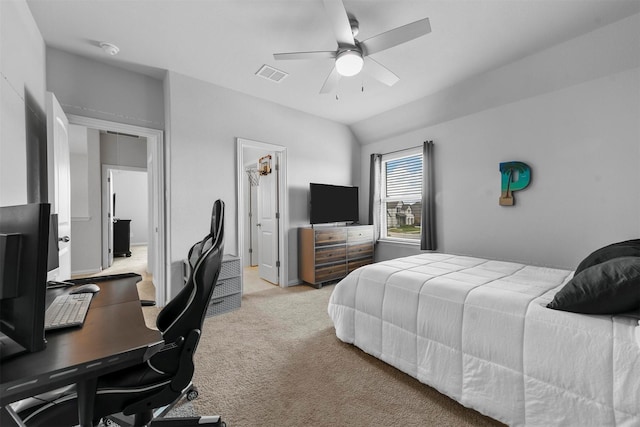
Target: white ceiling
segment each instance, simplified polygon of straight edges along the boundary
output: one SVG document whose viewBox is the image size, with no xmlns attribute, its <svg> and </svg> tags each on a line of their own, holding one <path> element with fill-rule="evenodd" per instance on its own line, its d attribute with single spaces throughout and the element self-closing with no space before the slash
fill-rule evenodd
<svg viewBox="0 0 640 427">
<path fill-rule="evenodd" d="M 339 122 L 351 124 L 431 94 L 478 74 L 494 69 L 551 46 L 628 16 L 640 12 L 640 0 L 344 0 L 345 8 L 360 21 L 359 41 L 425 17 L 430 19 L 432 33 L 371 56 L 400 77 L 400 81 L 392 87 L 385 86 L 363 74 L 341 80 L 337 93 L 320 96 L 319 91 L 333 64 L 331 59 L 312 61 L 274 61 L 272 54 L 276 52 L 334 50 L 337 46 L 321 0 L 26 0 L 48 46 L 159 77 L 164 69 L 173 71 Z M 254 75 L 264 63 L 291 74 L 279 84 Z M 120 53 L 113 57 L 107 56 L 97 45 L 103 40 L 120 47 Z"/>
</svg>

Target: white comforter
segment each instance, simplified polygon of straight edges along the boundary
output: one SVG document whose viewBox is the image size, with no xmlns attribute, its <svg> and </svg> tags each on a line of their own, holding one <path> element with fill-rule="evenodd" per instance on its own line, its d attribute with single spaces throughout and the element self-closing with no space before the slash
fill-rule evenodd
<svg viewBox="0 0 640 427">
<path fill-rule="evenodd" d="M 336 285 L 327 310 L 334 323 L 337 337 L 390 364 L 467 406 L 510 425 L 521 426 L 640 426 L 640 348 L 634 339 L 637 320 L 630 317 L 583 315 L 552 310 L 545 307 L 555 293 L 573 276 L 571 271 L 452 255 L 428 253 L 374 264 L 356 270 Z"/>
</svg>

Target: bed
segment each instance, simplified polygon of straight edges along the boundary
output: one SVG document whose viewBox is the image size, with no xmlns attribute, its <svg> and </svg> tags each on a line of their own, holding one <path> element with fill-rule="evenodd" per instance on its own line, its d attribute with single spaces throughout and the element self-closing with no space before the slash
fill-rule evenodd
<svg viewBox="0 0 640 427">
<path fill-rule="evenodd" d="M 372 264 L 354 271 L 335 286 L 328 307 L 337 337 L 386 362 L 466 406 L 512 426 L 640 426 L 640 344 L 637 340 L 639 316 L 629 313 L 618 315 L 581 314 L 547 308 L 559 291 L 569 287 L 575 272 L 450 254 L 425 253 L 418 255 Z"/>
</svg>

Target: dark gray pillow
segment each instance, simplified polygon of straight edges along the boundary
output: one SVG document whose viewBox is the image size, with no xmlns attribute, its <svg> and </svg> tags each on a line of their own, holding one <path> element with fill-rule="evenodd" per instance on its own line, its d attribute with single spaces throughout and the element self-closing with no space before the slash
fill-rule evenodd
<svg viewBox="0 0 640 427">
<path fill-rule="evenodd" d="M 576 275 L 557 293 L 552 301 L 546 306 L 553 309 L 588 314 L 616 314 L 640 309 L 640 257 L 632 256 L 612 259 L 587 268 Z"/>
<path fill-rule="evenodd" d="M 603 247 L 593 252 L 584 259 L 578 266 L 575 271 L 575 275 L 592 266 L 615 258 L 631 256 L 636 256 L 640 257 L 640 239 L 635 239 L 616 243 Z"/>
</svg>

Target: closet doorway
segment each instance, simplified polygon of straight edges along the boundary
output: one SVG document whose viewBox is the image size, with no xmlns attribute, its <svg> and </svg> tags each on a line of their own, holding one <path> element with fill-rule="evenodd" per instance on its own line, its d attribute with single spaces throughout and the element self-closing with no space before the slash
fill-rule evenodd
<svg viewBox="0 0 640 427">
<path fill-rule="evenodd" d="M 238 161 L 237 169 L 238 199 L 238 241 L 239 254 L 246 273 L 244 283 L 255 280 L 268 282 L 283 287 L 288 286 L 287 256 L 288 252 L 288 237 L 286 167 L 286 147 L 239 138 L 237 139 Z"/>
</svg>

